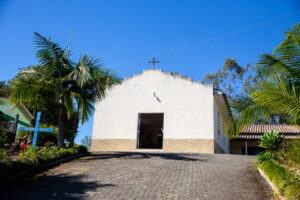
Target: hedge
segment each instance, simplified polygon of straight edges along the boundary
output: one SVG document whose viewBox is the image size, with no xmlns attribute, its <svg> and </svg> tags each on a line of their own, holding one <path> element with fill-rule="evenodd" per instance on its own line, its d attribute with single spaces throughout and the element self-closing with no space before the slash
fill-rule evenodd
<svg viewBox="0 0 300 200">
<path fill-rule="evenodd" d="M 282 166 L 276 161 L 273 159 L 269 159 L 261 162 L 262 163 L 258 163 L 259 168 L 262 170 L 279 191 L 281 195 L 285 197 L 288 200 L 300 200 L 300 183 L 299 178 L 287 169 Z"/>
<path fill-rule="evenodd" d="M 12 162 L 10 155 L 5 152 L 0 152 L 0 184 L 7 180 L 12 176 L 26 171 L 33 171 L 39 168 L 45 164 L 53 161 L 62 159 L 69 156 L 76 155 L 82 153 L 86 153 L 87 149 L 83 146 L 77 146 L 79 147 L 74 147 L 66 149 L 58 149 L 57 147 L 45 148 L 29 148 L 25 151 L 19 154 L 18 159 Z"/>
</svg>

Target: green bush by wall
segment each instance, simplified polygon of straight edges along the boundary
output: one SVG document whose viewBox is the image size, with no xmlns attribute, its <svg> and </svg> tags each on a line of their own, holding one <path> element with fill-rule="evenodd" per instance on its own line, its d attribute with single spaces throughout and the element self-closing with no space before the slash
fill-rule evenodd
<svg viewBox="0 0 300 200">
<path fill-rule="evenodd" d="M 27 170 L 34 170 L 43 165 L 52 161 L 58 160 L 69 156 L 87 152 L 87 149 L 83 146 L 74 147 L 66 149 L 59 149 L 54 146 L 50 148 L 41 148 L 37 147 L 33 148 L 29 147 L 26 151 L 20 153 L 18 159 L 14 161 L 12 161 L 10 154 L 0 150 L 0 183 L 4 181 L 9 177 L 16 174 L 23 172 Z"/>
</svg>

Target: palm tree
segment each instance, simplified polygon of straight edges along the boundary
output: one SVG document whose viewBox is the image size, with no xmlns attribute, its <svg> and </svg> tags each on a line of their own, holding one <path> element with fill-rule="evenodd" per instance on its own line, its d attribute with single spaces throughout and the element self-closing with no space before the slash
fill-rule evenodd
<svg viewBox="0 0 300 200">
<path fill-rule="evenodd" d="M 63 49 L 59 47 L 59 44 L 53 42 L 37 33 L 34 33 L 34 42 L 38 49 L 36 53 L 39 62 L 39 66 L 31 67 L 19 72 L 13 83 L 13 88 L 11 96 L 11 100 L 15 103 L 22 102 L 31 109 L 36 110 L 47 110 L 47 112 L 51 112 L 48 106 L 53 105 L 57 107 L 53 110 L 58 110 L 58 148 L 65 148 L 64 140 L 65 138 L 65 125 L 66 117 L 70 118 L 74 113 L 76 105 L 82 116 L 81 119 L 84 123 L 93 112 L 93 102 L 97 96 L 97 98 L 102 97 L 105 93 L 105 89 L 109 88 L 104 84 L 107 82 L 102 82 L 103 85 L 98 84 L 97 80 L 103 78 L 102 72 L 103 71 L 98 64 L 99 60 L 89 58 L 85 55 L 77 65 L 68 58 L 68 54 Z M 105 77 L 114 79 L 116 77 Z M 113 85 L 115 82 L 111 81 Z"/>
<path fill-rule="evenodd" d="M 103 98 L 108 90 L 114 85 L 120 83 L 120 79 L 112 70 L 100 68 L 102 66 L 100 60 L 84 55 L 79 61 L 73 70 L 65 79 L 69 80 L 73 82 L 71 90 L 74 92 L 74 98 L 76 101 L 76 108 L 74 114 L 74 121 L 73 132 L 70 141 L 70 147 L 73 147 L 75 137 L 78 131 L 78 127 L 80 120 L 84 124 L 89 118 L 93 114 L 94 108 L 94 102 Z"/>
<path fill-rule="evenodd" d="M 46 39 L 38 33 L 34 33 L 34 42 L 38 50 L 36 53 L 39 63 L 39 67 L 33 68 L 29 68 L 20 72 L 19 80 L 16 80 L 11 96 L 11 100 L 15 103 L 23 102 L 31 108 L 38 109 L 45 106 L 49 102 L 47 101 L 53 102 L 57 105 L 59 114 L 58 115 L 58 145 L 60 148 L 65 147 L 64 142 L 64 118 L 67 111 L 72 112 L 73 103 L 68 91 L 69 83 L 62 79 L 72 71 L 72 63 L 66 58 L 64 50 L 60 48 L 58 44 Z"/>
<path fill-rule="evenodd" d="M 253 88 L 251 95 L 256 104 L 278 112 L 287 117 L 290 123 L 296 124 L 300 116 L 300 23 L 296 24 L 285 33 L 286 39 L 277 47 L 275 49 L 272 55 L 267 54 L 262 56 L 257 66 L 258 71 L 266 77 L 258 83 L 256 87 Z"/>
<path fill-rule="evenodd" d="M 248 93 L 243 93 L 232 100 L 231 106 L 233 115 L 231 116 L 224 116 L 224 125 L 229 137 L 237 136 L 243 127 L 252 124 L 269 121 L 274 115 L 279 116 L 289 124 L 299 124 L 300 112 L 300 22 L 291 28 L 285 33 L 286 39 L 277 47 L 275 49 L 272 54 L 266 54 L 262 55 L 256 67 L 258 73 L 260 77 L 255 86 L 250 89 Z"/>
</svg>

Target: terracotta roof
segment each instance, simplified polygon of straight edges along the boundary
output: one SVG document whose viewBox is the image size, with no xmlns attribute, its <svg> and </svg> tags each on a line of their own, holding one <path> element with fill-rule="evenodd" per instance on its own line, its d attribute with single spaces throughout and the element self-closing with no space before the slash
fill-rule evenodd
<svg viewBox="0 0 300 200">
<path fill-rule="evenodd" d="M 251 125 L 246 127 L 245 127 L 237 138 L 234 138 L 234 140 L 259 140 L 259 137 L 263 135 L 264 133 L 269 131 L 274 130 L 278 131 L 279 133 L 284 135 L 284 139 L 293 139 L 300 138 L 300 126 L 290 125 Z"/>
<path fill-rule="evenodd" d="M 292 125 L 251 125 L 246 127 L 240 132 L 243 133 L 262 133 L 270 131 L 275 129 L 277 131 L 281 133 L 296 133 L 300 134 L 300 126 Z"/>
</svg>

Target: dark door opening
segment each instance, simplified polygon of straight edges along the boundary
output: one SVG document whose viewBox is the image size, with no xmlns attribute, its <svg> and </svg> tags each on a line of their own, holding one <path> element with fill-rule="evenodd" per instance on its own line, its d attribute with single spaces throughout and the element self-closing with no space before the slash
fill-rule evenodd
<svg viewBox="0 0 300 200">
<path fill-rule="evenodd" d="M 248 155 L 256 155 L 264 151 L 265 149 L 261 147 L 247 147 L 247 151 Z M 245 155 L 245 147 L 242 147 L 242 155 Z"/>
<path fill-rule="evenodd" d="M 162 149 L 163 139 L 163 113 L 153 113 L 151 114 L 139 114 L 138 138 L 137 143 L 137 148 L 146 149 Z"/>
</svg>

